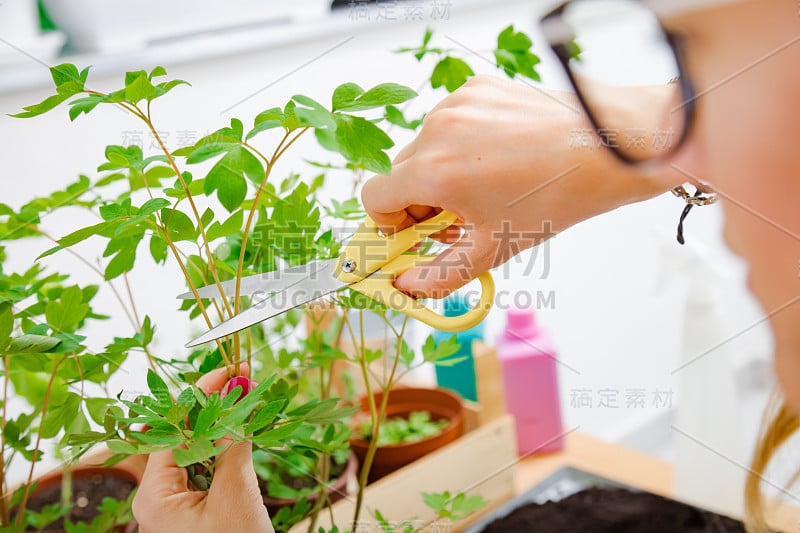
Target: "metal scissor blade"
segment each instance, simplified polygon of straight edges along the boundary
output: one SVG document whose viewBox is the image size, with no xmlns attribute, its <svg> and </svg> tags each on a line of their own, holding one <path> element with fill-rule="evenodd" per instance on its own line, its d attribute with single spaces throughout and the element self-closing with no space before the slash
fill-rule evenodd
<svg viewBox="0 0 800 533">
<path fill-rule="evenodd" d="M 234 333 L 299 306 L 317 299 L 343 288 L 349 284 L 338 279 L 334 274 L 337 259 L 318 262 L 317 267 L 313 274 L 292 286 L 273 294 L 263 293 L 261 298 L 255 296 L 251 307 L 213 328 L 207 332 L 186 344 L 186 347 L 196 346 Z"/>
<path fill-rule="evenodd" d="M 313 275 L 319 262 L 313 261 L 306 264 L 294 267 L 256 274 L 241 279 L 240 294 L 244 296 L 249 296 L 256 292 L 275 293 L 294 285 L 298 282 Z M 220 297 L 220 292 L 217 284 L 212 284 L 197 289 L 198 295 L 202 298 L 211 298 Z M 226 295 L 231 298 L 235 293 L 236 280 L 228 280 L 220 283 Z M 178 295 L 177 299 L 195 299 L 194 294 L 190 291 Z"/>
</svg>

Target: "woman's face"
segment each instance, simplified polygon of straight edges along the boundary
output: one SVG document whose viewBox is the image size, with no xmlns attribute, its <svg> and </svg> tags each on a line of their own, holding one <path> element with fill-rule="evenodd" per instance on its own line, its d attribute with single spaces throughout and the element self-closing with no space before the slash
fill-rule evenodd
<svg viewBox="0 0 800 533">
<path fill-rule="evenodd" d="M 800 414 L 800 4 L 795 0 L 750 0 L 664 20 L 666 28 L 686 34 L 689 71 L 699 96 L 697 101 L 698 119 L 692 142 L 698 143 L 690 153 L 702 153 L 702 164 L 687 170 L 712 183 L 722 197 L 725 214 L 725 238 L 731 248 L 749 262 L 749 283 L 769 318 L 776 341 L 776 371 L 787 402 Z"/>
</svg>

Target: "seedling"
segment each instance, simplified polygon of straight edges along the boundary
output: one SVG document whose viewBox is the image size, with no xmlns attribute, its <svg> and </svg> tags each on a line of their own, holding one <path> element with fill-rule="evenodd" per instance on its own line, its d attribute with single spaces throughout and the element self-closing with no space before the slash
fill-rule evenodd
<svg viewBox="0 0 800 533">
<path fill-rule="evenodd" d="M 450 422 L 446 419 L 432 420 L 429 411 L 416 411 L 410 413 L 407 418 L 399 417 L 389 418 L 379 425 L 381 430 L 377 446 L 388 446 L 416 442 L 439 434 Z M 371 422 L 366 421 L 362 424 L 360 436 L 363 440 L 372 440 Z"/>
</svg>

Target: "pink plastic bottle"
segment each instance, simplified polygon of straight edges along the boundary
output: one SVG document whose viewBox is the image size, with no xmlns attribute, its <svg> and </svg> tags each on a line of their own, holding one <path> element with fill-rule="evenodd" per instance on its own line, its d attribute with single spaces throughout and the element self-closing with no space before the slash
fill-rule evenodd
<svg viewBox="0 0 800 533">
<path fill-rule="evenodd" d="M 515 417 L 519 455 L 524 456 L 536 453 L 554 452 L 563 448 L 563 431 L 559 398 L 556 353 L 549 335 L 536 324 L 533 310 L 510 309 L 508 313 L 506 330 L 497 338 L 497 354 L 502 367 L 504 382 L 504 392 L 507 411 Z"/>
</svg>

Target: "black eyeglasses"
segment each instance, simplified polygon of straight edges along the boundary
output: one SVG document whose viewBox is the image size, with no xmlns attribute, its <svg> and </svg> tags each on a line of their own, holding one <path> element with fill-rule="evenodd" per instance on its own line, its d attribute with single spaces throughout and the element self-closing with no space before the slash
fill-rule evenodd
<svg viewBox="0 0 800 533">
<path fill-rule="evenodd" d="M 653 163 L 673 155 L 686 141 L 695 118 L 696 93 L 686 70 L 682 36 L 666 30 L 652 11 L 639 0 L 574 0 L 563 2 L 541 18 L 541 27 L 553 50 L 559 59 L 592 126 L 592 130 L 572 132 L 569 143 L 576 149 L 610 149 L 619 160 L 630 165 Z M 678 240 L 683 244 L 683 221 L 692 206 L 713 203 L 715 196 L 691 195 L 681 186 L 672 192 L 685 200 L 687 205 L 679 223 Z"/>
</svg>

